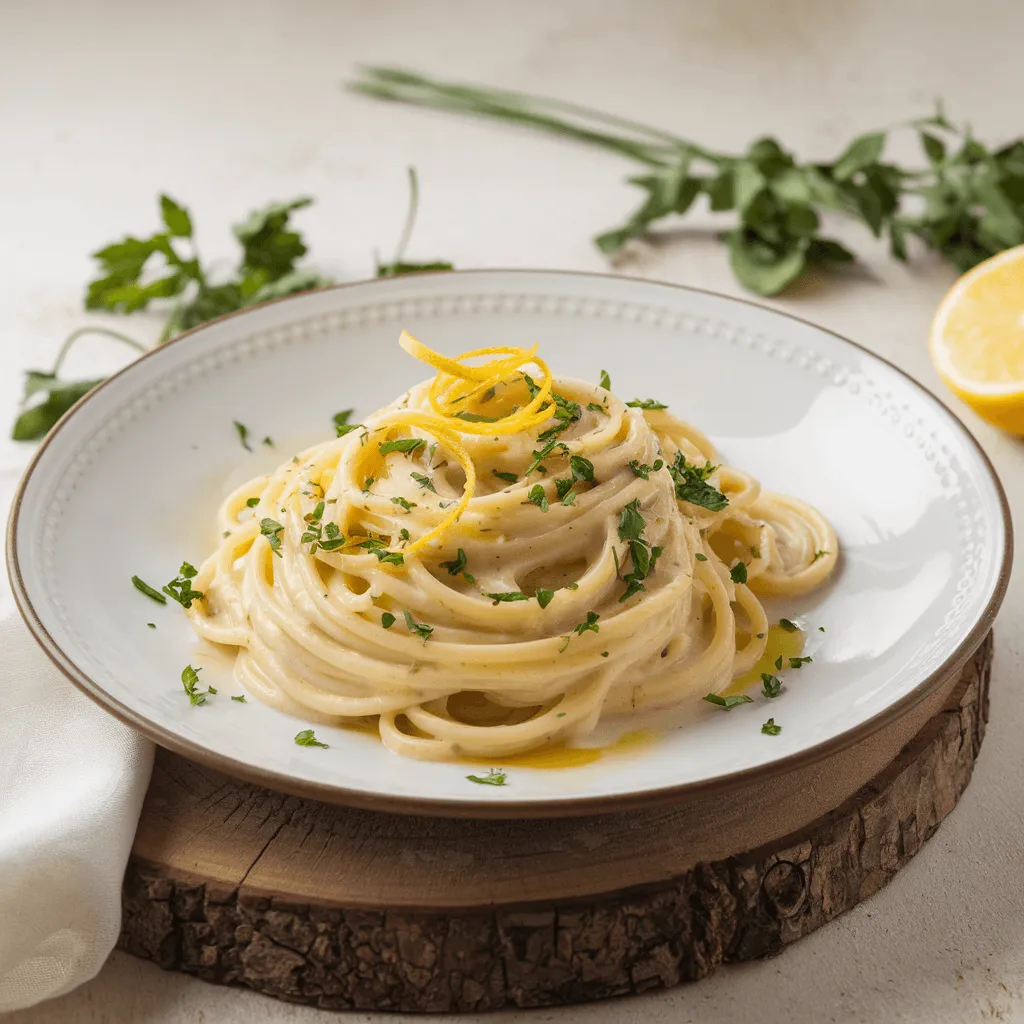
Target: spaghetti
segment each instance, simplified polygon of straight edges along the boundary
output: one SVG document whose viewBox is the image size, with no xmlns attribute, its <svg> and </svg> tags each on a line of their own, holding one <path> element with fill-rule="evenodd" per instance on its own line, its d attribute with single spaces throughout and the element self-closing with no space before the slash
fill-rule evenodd
<svg viewBox="0 0 1024 1024">
<path fill-rule="evenodd" d="M 188 612 L 199 635 L 238 648 L 235 677 L 248 692 L 285 711 L 317 722 L 374 721 L 387 748 L 414 758 L 499 757 L 586 735 L 603 715 L 672 706 L 723 688 L 759 661 L 768 625 L 758 596 L 803 594 L 825 581 L 837 562 L 837 537 L 822 515 L 795 498 L 769 493 L 743 471 L 718 464 L 709 439 L 653 401 L 625 404 L 606 387 L 553 375 L 535 349 L 489 348 L 446 359 L 403 333 L 401 346 L 438 373 L 354 428 L 233 491 L 219 511 L 223 542 L 202 566 L 193 585 L 205 595 Z"/>
</svg>

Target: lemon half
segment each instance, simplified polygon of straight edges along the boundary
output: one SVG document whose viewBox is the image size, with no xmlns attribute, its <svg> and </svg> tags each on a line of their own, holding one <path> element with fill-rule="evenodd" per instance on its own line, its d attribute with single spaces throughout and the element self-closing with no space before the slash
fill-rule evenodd
<svg viewBox="0 0 1024 1024">
<path fill-rule="evenodd" d="M 940 304 L 930 331 L 930 354 L 937 371 L 952 391 L 982 417 L 1000 428 L 1024 435 L 1024 245 L 1001 253 L 981 263 L 959 279 Z"/>
</svg>

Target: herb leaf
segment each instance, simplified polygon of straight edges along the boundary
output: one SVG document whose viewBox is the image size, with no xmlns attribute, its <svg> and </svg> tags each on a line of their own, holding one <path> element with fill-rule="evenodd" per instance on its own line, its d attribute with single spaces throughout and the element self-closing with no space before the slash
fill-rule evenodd
<svg viewBox="0 0 1024 1024">
<path fill-rule="evenodd" d="M 733 582 L 737 584 L 746 584 L 748 576 L 746 563 L 739 562 L 730 569 L 730 576 Z"/>
<path fill-rule="evenodd" d="M 486 593 L 483 595 L 493 600 L 494 604 L 506 602 L 517 602 L 531 600 L 528 594 L 518 592 Z"/>
<path fill-rule="evenodd" d="M 412 479 L 422 488 L 436 494 L 436 490 L 431 478 L 417 472 L 413 472 L 411 475 Z"/>
<path fill-rule="evenodd" d="M 301 730 L 294 738 L 295 745 L 310 747 L 320 747 L 326 749 L 330 746 L 316 739 L 313 729 Z"/>
<path fill-rule="evenodd" d="M 554 594 L 554 591 L 542 588 L 538 588 L 535 593 L 535 596 L 541 609 L 546 608 L 553 598 Z"/>
<path fill-rule="evenodd" d="M 409 454 L 415 453 L 418 449 L 426 447 L 426 441 L 420 438 L 402 438 L 394 440 L 379 443 L 379 448 L 380 454 L 385 455 L 394 452 Z"/>
<path fill-rule="evenodd" d="M 770 673 L 761 673 L 762 687 L 762 692 L 768 698 L 774 698 L 778 696 L 781 691 L 782 684 L 782 680 Z"/>
<path fill-rule="evenodd" d="M 194 669 L 191 665 L 187 665 L 181 674 L 181 680 L 185 691 L 188 696 L 192 706 L 199 706 L 205 704 L 207 693 L 198 689 L 198 674 L 202 669 Z M 209 692 L 216 692 L 211 689 Z"/>
<path fill-rule="evenodd" d="M 504 771 L 494 768 L 490 768 L 485 776 L 474 775 L 467 775 L 466 779 L 477 784 L 497 786 L 506 786 L 507 775 Z"/>
<path fill-rule="evenodd" d="M 677 451 L 673 464 L 668 467 L 675 483 L 676 496 L 678 500 L 685 501 L 713 512 L 722 511 L 728 504 L 728 500 L 724 494 L 713 487 L 706 481 L 717 468 L 708 461 L 701 467 L 688 463 L 682 451 Z"/>
<path fill-rule="evenodd" d="M 537 483 L 531 489 L 528 495 L 527 503 L 533 503 L 543 512 L 548 512 L 549 505 L 543 485 Z"/>
<path fill-rule="evenodd" d="M 660 410 L 668 408 L 667 404 L 663 403 L 651 398 L 645 399 L 635 399 L 626 403 L 627 406 L 637 408 L 644 410 Z"/>
<path fill-rule="evenodd" d="M 517 475 L 513 473 L 495 470 L 492 470 L 493 475 L 499 479 L 510 484 L 515 484 L 518 480 Z"/>
<path fill-rule="evenodd" d="M 433 631 L 434 627 L 423 623 L 416 623 L 411 613 L 407 610 L 404 613 L 404 617 L 407 627 L 411 633 L 413 633 L 420 637 L 425 641 L 429 639 Z"/>
<path fill-rule="evenodd" d="M 132 576 L 131 581 L 135 588 L 148 597 L 160 604 L 166 605 L 166 597 L 162 594 L 146 583 L 139 576 Z"/>
<path fill-rule="evenodd" d="M 384 629 L 388 629 L 393 625 L 397 618 L 390 612 L 384 612 L 381 616 L 381 624 Z"/>
<path fill-rule="evenodd" d="M 781 733 L 782 727 L 776 724 L 774 718 L 769 718 L 761 727 L 761 733 L 768 735 L 777 735 Z"/>
<path fill-rule="evenodd" d="M 605 370 L 600 370 L 599 386 L 607 391 L 611 391 L 611 383 L 609 373 Z"/>
<path fill-rule="evenodd" d="M 752 702 L 752 698 L 744 694 L 721 696 L 713 693 L 709 693 L 702 699 L 708 702 L 729 711 L 734 707 L 743 704 Z"/>
<path fill-rule="evenodd" d="M 779 619 L 779 625 L 788 632 L 800 631 L 800 627 L 790 620 L 785 618 Z"/>
</svg>

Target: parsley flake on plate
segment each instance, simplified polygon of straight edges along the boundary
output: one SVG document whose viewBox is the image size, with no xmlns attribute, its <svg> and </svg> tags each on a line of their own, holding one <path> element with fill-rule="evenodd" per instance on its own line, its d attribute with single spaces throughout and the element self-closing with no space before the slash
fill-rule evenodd
<svg viewBox="0 0 1024 1024">
<path fill-rule="evenodd" d="M 308 729 L 301 731 L 295 735 L 294 740 L 296 745 L 311 747 L 319 747 L 327 749 L 329 745 L 320 741 L 315 738 L 314 730 Z"/>
<path fill-rule="evenodd" d="M 494 768 L 490 768 L 485 776 L 473 775 L 469 775 L 465 778 L 472 782 L 483 785 L 502 786 L 506 786 L 507 775 L 504 771 Z"/>
<path fill-rule="evenodd" d="M 146 583 L 136 575 L 131 577 L 131 582 L 136 589 L 153 600 L 162 605 L 166 605 L 166 597 L 162 594 Z"/>
</svg>

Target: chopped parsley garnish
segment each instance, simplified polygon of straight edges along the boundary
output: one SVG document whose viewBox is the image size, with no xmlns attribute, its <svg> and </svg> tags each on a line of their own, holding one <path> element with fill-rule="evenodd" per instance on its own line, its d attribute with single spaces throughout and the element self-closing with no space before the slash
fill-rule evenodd
<svg viewBox="0 0 1024 1024">
<path fill-rule="evenodd" d="M 148 628 L 155 629 L 157 628 L 155 623 L 149 622 L 146 624 Z"/>
<path fill-rule="evenodd" d="M 187 609 L 191 607 L 192 601 L 202 599 L 203 593 L 192 589 L 190 581 L 197 575 L 197 570 L 189 562 L 183 562 L 179 570 L 179 575 L 162 588 L 164 594 L 170 597 Z"/>
<path fill-rule="evenodd" d="M 411 475 L 413 480 L 421 487 L 436 494 L 436 490 L 432 481 L 429 477 L 414 471 Z"/>
<path fill-rule="evenodd" d="M 479 400 L 480 404 L 485 404 L 495 397 L 496 391 L 496 387 L 492 386 L 485 391 Z"/>
<path fill-rule="evenodd" d="M 270 447 L 274 447 L 274 442 L 269 436 L 265 436 L 261 443 L 265 446 Z"/>
<path fill-rule="evenodd" d="M 761 553 L 759 548 L 755 546 L 751 546 L 750 551 L 753 558 L 757 559 L 761 559 Z"/>
<path fill-rule="evenodd" d="M 800 627 L 790 620 L 782 617 L 779 621 L 780 627 L 789 632 L 799 631 Z"/>
<path fill-rule="evenodd" d="M 702 699 L 708 702 L 719 707 L 729 710 L 736 706 L 743 704 L 752 702 L 752 698 L 744 694 L 722 696 L 713 693 L 709 693 Z"/>
<path fill-rule="evenodd" d="M 350 424 L 349 420 L 355 410 L 347 409 L 334 415 L 333 421 L 336 431 L 336 437 L 342 437 L 354 430 L 363 428 L 363 424 Z"/>
<path fill-rule="evenodd" d="M 809 656 L 803 657 L 790 657 L 789 659 L 790 667 L 794 669 L 800 668 L 802 665 L 811 663 L 813 659 Z"/>
<path fill-rule="evenodd" d="M 216 695 L 218 693 L 217 689 L 213 686 L 212 685 L 208 687 L 208 693 L 212 695 Z"/>
<path fill-rule="evenodd" d="M 594 481 L 594 467 L 592 462 L 582 456 L 576 455 L 570 455 L 569 460 L 569 467 L 574 479 L 592 482 Z"/>
<path fill-rule="evenodd" d="M 559 478 L 555 480 L 556 491 L 558 498 L 564 505 L 572 505 L 575 501 L 577 495 L 573 489 L 575 482 L 574 478 Z"/>
<path fill-rule="evenodd" d="M 774 718 L 769 718 L 761 727 L 761 733 L 768 735 L 777 735 L 781 733 L 782 727 L 776 724 Z"/>
<path fill-rule="evenodd" d="M 676 496 L 680 500 L 688 502 L 714 512 L 720 511 L 728 505 L 728 498 L 706 481 L 717 468 L 707 460 L 704 467 L 688 464 L 682 451 L 678 451 L 673 464 L 668 467 L 675 483 Z"/>
<path fill-rule="evenodd" d="M 191 665 L 187 665 L 181 674 L 181 680 L 185 691 L 189 698 L 191 705 L 196 706 L 205 704 L 207 693 L 198 689 L 198 674 L 202 669 L 194 669 Z"/>
<path fill-rule="evenodd" d="M 404 528 L 400 530 L 399 534 L 400 540 L 407 543 L 412 539 L 408 530 Z"/>
<path fill-rule="evenodd" d="M 254 508 L 259 505 L 260 501 L 260 497 L 252 497 L 246 500 L 246 507 L 250 508 Z"/>
<path fill-rule="evenodd" d="M 358 546 L 364 549 L 369 550 L 383 549 L 387 546 L 385 542 L 379 538 L 371 537 L 360 542 Z"/>
<path fill-rule="evenodd" d="M 389 612 L 384 612 L 381 616 L 381 624 L 384 629 L 390 629 L 396 620 L 396 616 Z"/>
<path fill-rule="evenodd" d="M 462 548 L 457 549 L 457 555 L 456 559 L 439 563 L 440 567 L 448 570 L 449 574 L 455 576 L 465 571 L 467 563 L 465 552 Z"/>
<path fill-rule="evenodd" d="M 776 676 L 769 673 L 761 673 L 762 687 L 762 692 L 768 698 L 774 698 L 778 696 L 781 690 L 782 684 L 782 680 Z"/>
<path fill-rule="evenodd" d="M 166 605 L 166 597 L 155 589 L 146 583 L 138 576 L 132 576 L 131 581 L 134 587 L 142 593 L 153 600 L 162 605 Z"/>
<path fill-rule="evenodd" d="M 564 589 L 572 591 L 578 590 L 579 586 L 579 582 L 574 582 L 574 583 L 567 585 Z"/>
<path fill-rule="evenodd" d="M 739 562 L 730 569 L 730 577 L 735 584 L 746 584 L 748 577 L 746 563 Z"/>
<path fill-rule="evenodd" d="M 542 609 L 546 608 L 553 598 L 554 592 L 551 590 L 540 588 L 535 591 L 535 596 L 539 604 Z"/>
<path fill-rule="evenodd" d="M 664 466 L 664 461 L 658 458 L 653 465 L 642 464 L 637 460 L 630 460 L 629 465 L 635 476 L 639 477 L 646 480 L 649 479 L 649 473 L 661 470 Z"/>
<path fill-rule="evenodd" d="M 409 501 L 403 497 L 399 496 L 390 498 L 391 503 L 398 505 L 407 512 L 410 512 L 413 508 L 417 507 L 417 503 Z"/>
<path fill-rule="evenodd" d="M 812 564 L 820 558 L 825 556 L 829 554 L 829 552 L 825 550 L 817 550 L 814 555 L 812 560 Z"/>
<path fill-rule="evenodd" d="M 492 472 L 494 476 L 501 480 L 510 484 L 515 484 L 518 479 L 516 473 L 493 470 Z"/>
<path fill-rule="evenodd" d="M 375 481 L 374 477 L 370 476 L 365 478 L 364 485 L 362 489 L 362 493 L 367 494 L 369 493 L 372 486 Z"/>
<path fill-rule="evenodd" d="M 271 549 L 278 557 L 283 557 L 281 551 L 281 535 L 284 529 L 283 525 L 279 522 L 271 518 L 265 518 L 260 521 L 261 534 L 267 538 Z"/>
<path fill-rule="evenodd" d="M 824 632 L 825 632 L 825 627 L 821 626 L 819 626 L 818 629 L 819 631 Z"/>
<path fill-rule="evenodd" d="M 610 656 L 610 652 L 608 651 L 602 651 L 600 656 L 604 658 L 606 658 Z"/>
<path fill-rule="evenodd" d="M 634 499 L 621 510 L 618 531 L 619 539 L 627 542 L 633 565 L 633 571 L 621 577 L 627 584 L 627 589 L 620 599 L 620 604 L 646 588 L 642 581 L 649 576 L 663 550 L 661 546 L 652 547 L 642 536 L 647 523 L 640 511 L 640 499 Z M 616 567 L 618 572 L 618 559 L 616 554 Z"/>
<path fill-rule="evenodd" d="M 383 549 L 374 549 L 374 554 L 379 562 L 397 565 L 404 565 L 404 555 L 400 552 L 390 552 Z"/>
<path fill-rule="evenodd" d="M 780 654 L 775 661 L 775 666 L 776 670 L 781 670 L 783 665 L 783 658 Z"/>
<path fill-rule="evenodd" d="M 695 559 L 698 561 L 704 562 L 708 561 L 707 556 L 702 553 L 695 554 Z"/>
<path fill-rule="evenodd" d="M 241 444 L 247 451 L 252 452 L 252 449 L 248 441 L 249 431 L 247 427 L 238 421 L 232 421 L 238 435 Z"/>
<path fill-rule="evenodd" d="M 314 554 L 321 540 L 322 532 L 320 521 L 325 509 L 325 502 L 320 500 L 313 511 L 304 516 L 304 520 L 307 524 L 306 529 L 300 538 L 300 544 L 311 543 L 310 552 Z"/>
<path fill-rule="evenodd" d="M 409 454 L 415 453 L 418 449 L 426 447 L 426 441 L 420 438 L 401 438 L 396 440 L 381 442 L 379 444 L 379 450 L 380 454 L 385 455 L 394 452 Z"/>
<path fill-rule="evenodd" d="M 323 536 L 319 543 L 320 548 L 325 551 L 332 551 L 341 547 L 346 543 L 346 539 L 335 522 L 328 522 L 323 529 Z"/>
<path fill-rule="evenodd" d="M 644 410 L 660 410 L 668 408 L 667 404 L 663 403 L 651 398 L 645 399 L 635 399 L 625 403 L 629 407 L 638 408 Z"/>
<path fill-rule="evenodd" d="M 549 509 L 549 505 L 543 485 L 537 483 L 529 492 L 527 501 L 523 504 L 530 503 L 535 504 L 541 511 L 546 513 Z"/>
<path fill-rule="evenodd" d="M 530 598 L 528 594 L 518 592 L 490 593 L 485 593 L 485 596 L 491 599 L 495 605 L 504 602 L 511 602 L 528 601 Z"/>
<path fill-rule="evenodd" d="M 557 424 L 540 434 L 537 440 L 546 441 L 555 437 L 581 418 L 582 412 L 578 403 L 552 392 L 551 397 L 554 404 L 553 414 Z"/>
<path fill-rule="evenodd" d="M 416 623 L 411 613 L 407 610 L 404 613 L 404 617 L 407 627 L 411 633 L 413 633 L 420 637 L 425 641 L 428 640 L 433 631 L 434 627 L 423 623 Z"/>
<path fill-rule="evenodd" d="M 246 703 L 246 697 L 243 693 L 242 695 L 234 695 L 230 698 L 233 701 L 241 703 Z"/>
<path fill-rule="evenodd" d="M 494 768 L 490 768 L 485 776 L 473 775 L 468 775 L 465 779 L 478 784 L 496 786 L 506 786 L 507 775 L 504 771 Z"/>
<path fill-rule="evenodd" d="M 311 747 L 319 747 L 327 749 L 329 745 L 316 739 L 313 729 L 301 730 L 294 738 L 295 745 Z"/>
<path fill-rule="evenodd" d="M 476 413 L 465 411 L 456 412 L 456 417 L 468 422 L 491 423 L 499 422 L 500 417 L 491 417 Z"/>
<path fill-rule="evenodd" d="M 599 386 L 606 390 L 611 391 L 611 383 L 609 373 L 605 370 L 600 370 Z"/>
<path fill-rule="evenodd" d="M 646 526 L 646 522 L 640 511 L 640 499 L 637 498 L 625 505 L 620 513 L 618 532 L 619 539 L 624 541 L 639 540 Z"/>
<path fill-rule="evenodd" d="M 563 653 L 568 646 L 573 635 L 581 636 L 588 631 L 599 632 L 600 628 L 597 623 L 600 617 L 600 615 L 592 611 L 588 611 L 586 619 L 575 626 L 570 635 L 560 637 L 566 641 L 558 653 Z"/>
<path fill-rule="evenodd" d="M 603 415 L 608 415 L 607 410 L 603 406 L 595 402 L 591 402 L 587 404 L 587 409 Z"/>
<path fill-rule="evenodd" d="M 561 454 L 568 454 L 568 448 L 564 443 L 557 440 L 557 438 L 552 438 L 539 449 L 532 452 L 533 460 L 528 467 L 524 475 L 528 477 L 533 472 L 541 468 L 541 464 L 545 458 L 551 457 L 555 453 L 556 449 L 562 449 Z"/>
</svg>

